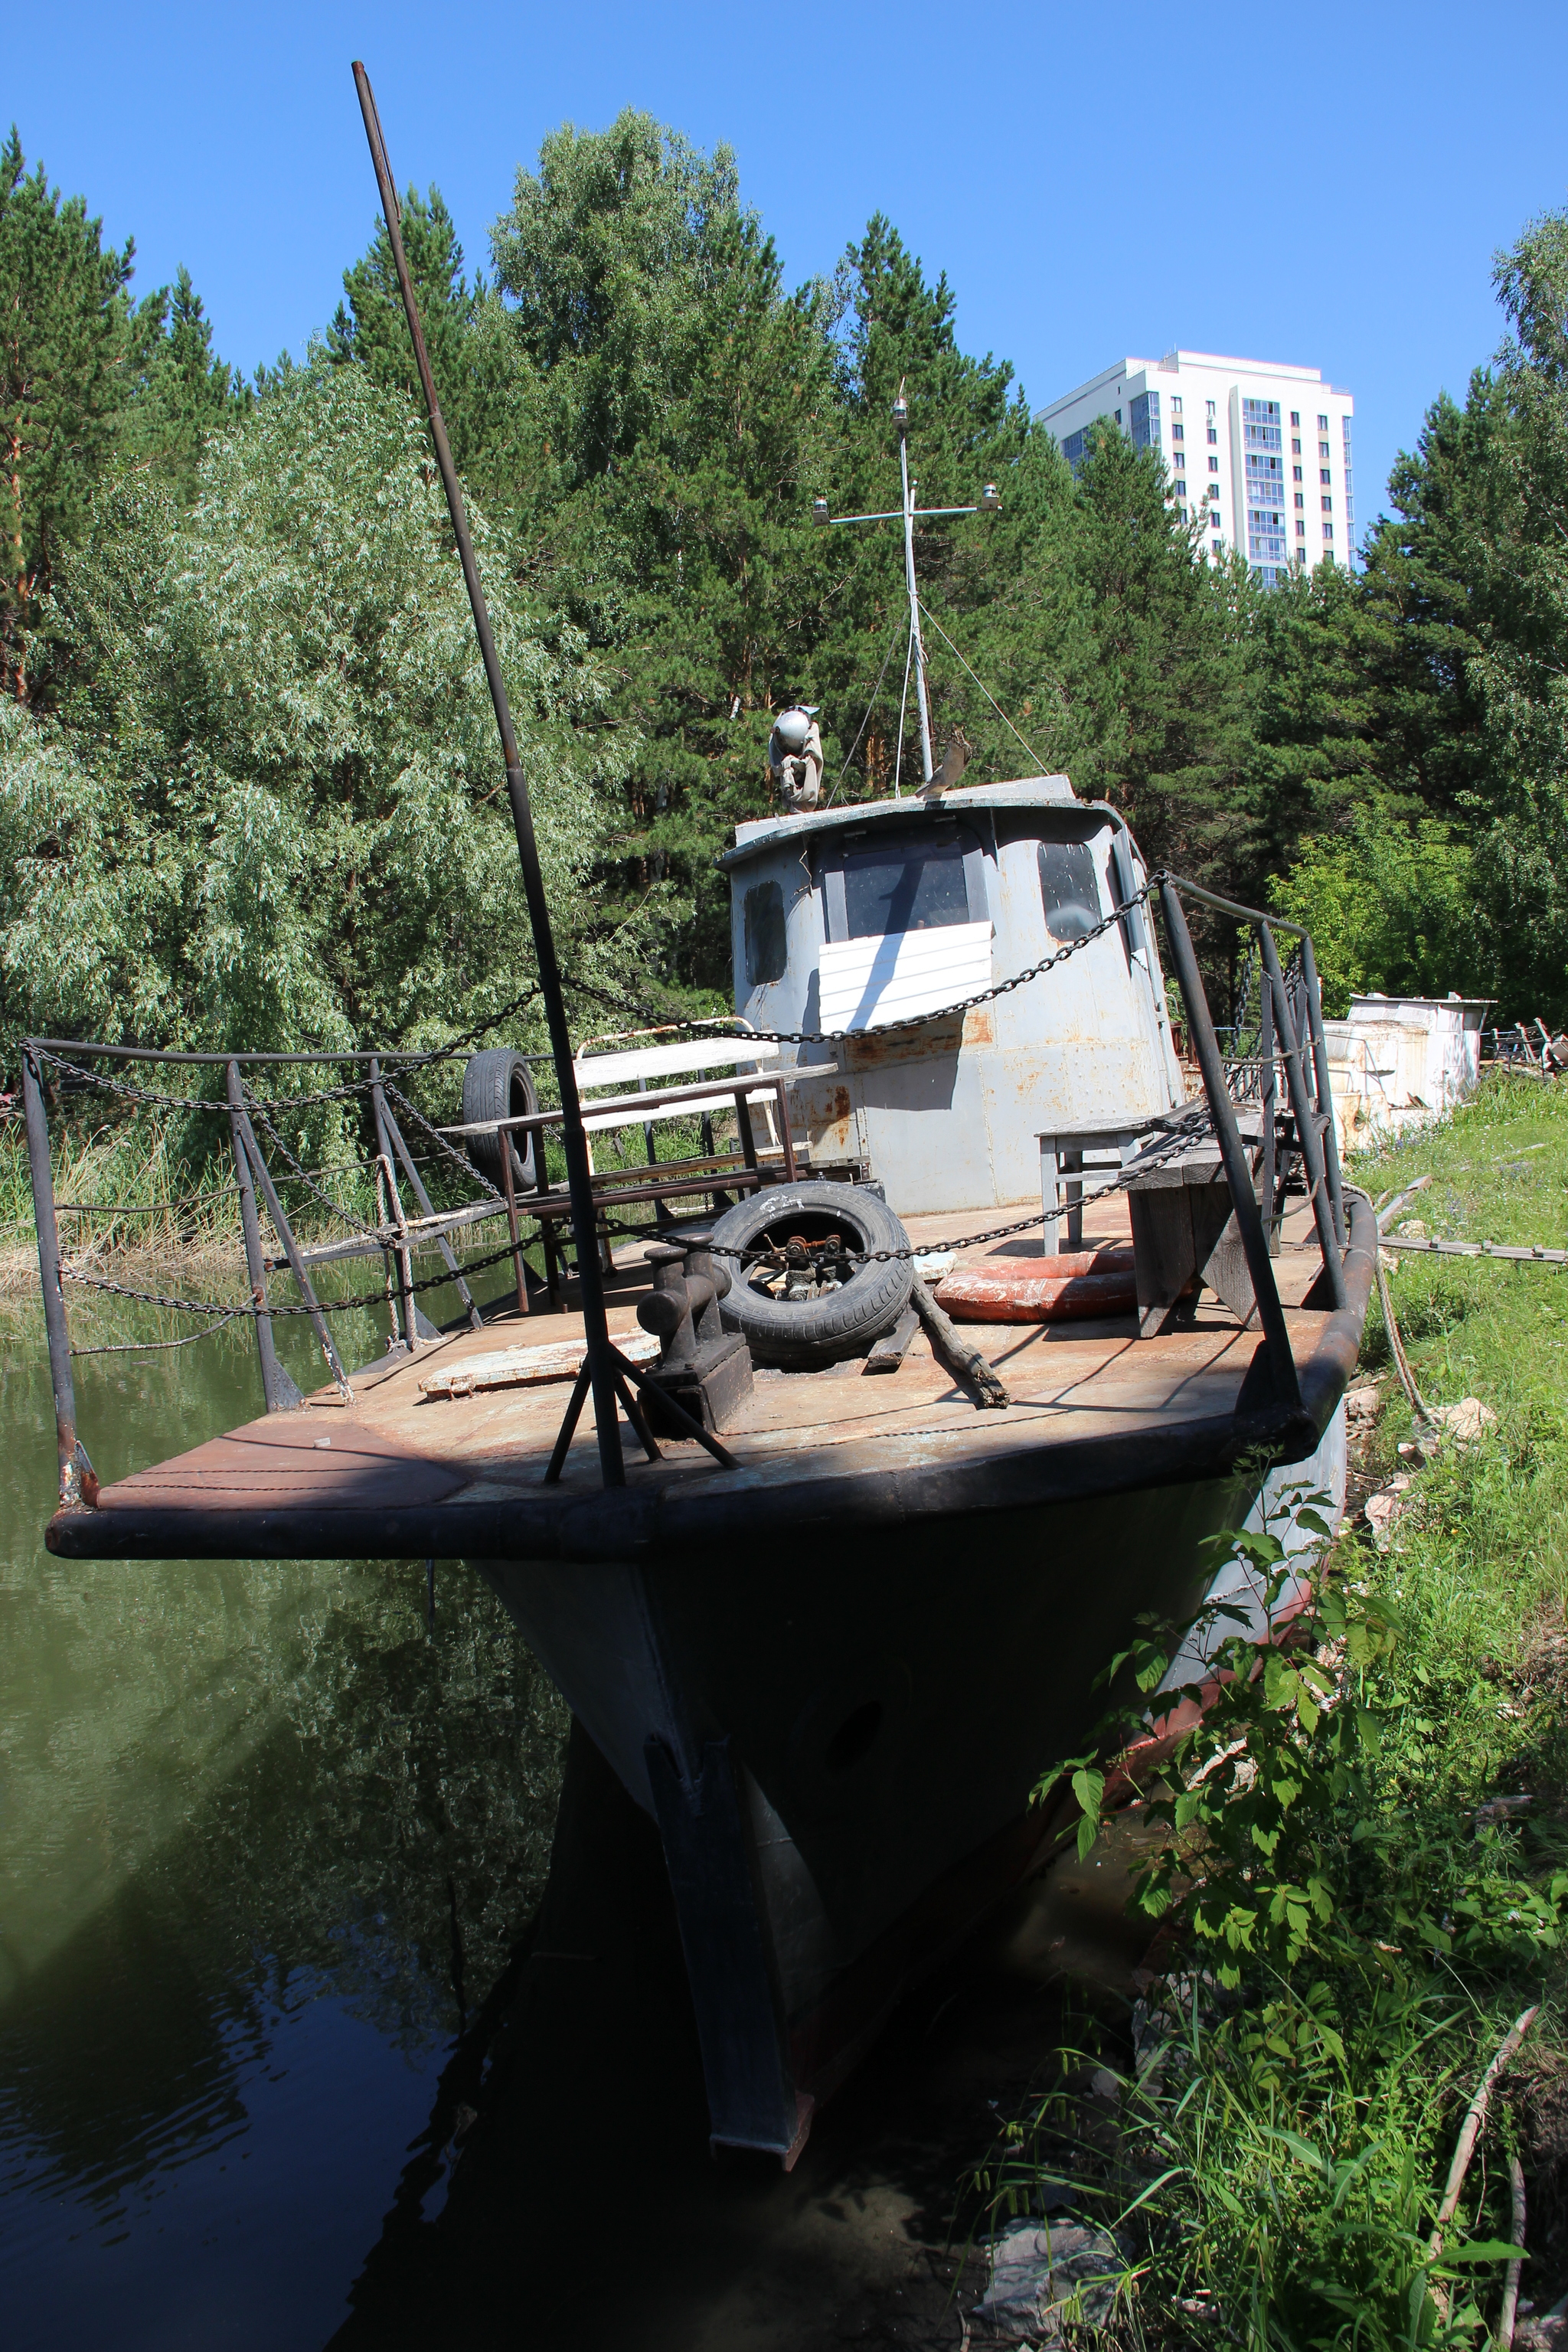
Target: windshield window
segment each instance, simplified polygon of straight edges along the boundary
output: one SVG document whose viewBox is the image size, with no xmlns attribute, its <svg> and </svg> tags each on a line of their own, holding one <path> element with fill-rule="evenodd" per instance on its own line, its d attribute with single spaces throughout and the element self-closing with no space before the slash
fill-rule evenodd
<svg viewBox="0 0 1568 2352">
<path fill-rule="evenodd" d="M 786 967 L 786 929 L 781 886 L 775 879 L 755 886 L 746 892 L 743 903 L 744 942 L 747 980 L 752 987 L 773 983 L 783 977 Z"/>
<path fill-rule="evenodd" d="M 964 924 L 972 920 L 965 876 L 963 845 L 956 839 L 944 843 L 880 849 L 846 859 L 843 872 L 846 937 L 863 938 Z"/>
<path fill-rule="evenodd" d="M 1043 841 L 1038 844 L 1038 866 L 1042 900 L 1047 929 L 1058 940 L 1065 942 L 1083 936 L 1100 921 L 1101 914 L 1094 855 L 1089 844 Z"/>
</svg>

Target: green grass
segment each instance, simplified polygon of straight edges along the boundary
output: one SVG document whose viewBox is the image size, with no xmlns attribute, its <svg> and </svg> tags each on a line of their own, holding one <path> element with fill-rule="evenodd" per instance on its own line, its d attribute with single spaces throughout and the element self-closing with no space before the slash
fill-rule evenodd
<svg viewBox="0 0 1568 2352">
<path fill-rule="evenodd" d="M 1568 1282 L 1549 1267 L 1413 1256 L 1397 1264 L 1391 1294 L 1418 1384 L 1433 1404 L 1479 1396 L 1499 1419 L 1475 1449 L 1444 1448 L 1420 1467 L 1385 1554 L 1352 1530 L 1337 1543 L 1326 1588 L 1336 1607 L 1387 1618 L 1394 1634 L 1353 1662 L 1324 1651 L 1337 1703 L 1310 1727 L 1260 1681 L 1237 1712 L 1259 1774 L 1221 1773 L 1196 1826 L 1195 1892 L 1181 1889 L 1153 1957 L 1167 2028 L 1136 2053 L 1127 2025 L 1101 2020 L 1088 2053 L 1121 2078 L 1119 2127 L 1110 2139 L 1084 2127 L 1082 2105 L 1058 2089 L 1016 2123 L 984 2185 L 1001 2207 L 1028 2201 L 1044 2173 L 1076 2178 L 1083 2209 L 1117 2224 L 1135 2280 L 1115 2333 L 1130 2345 L 1242 2344 L 1251 2352 L 1487 2343 L 1497 2318 L 1510 2214 L 1506 2158 L 1521 2154 L 1530 2200 L 1523 2293 L 1543 2309 L 1568 2284 Z M 1432 1186 L 1399 1213 L 1456 1238 L 1568 1244 L 1568 1089 L 1500 1079 L 1461 1112 L 1350 1171 L 1373 1196 L 1430 1173 Z M 1510 2022 L 1537 2001 L 1542 2012 L 1495 2105 L 1445 2245 L 1448 2275 L 1426 2249 L 1464 2105 Z M 1237 1954 L 1200 1932 L 1228 1873 L 1244 1914 L 1265 1878 L 1321 1879 L 1327 1896 L 1294 1958 L 1263 1929 Z M 1374 1297 L 1363 1357 L 1387 1398 L 1364 1466 L 1377 1479 L 1412 1463 L 1396 1450 L 1415 1438 Z M 1280 1840 L 1253 1862 L 1222 1805 Z M 1306 1793 L 1260 1809 L 1258 1787 L 1296 1781 Z M 1523 1793 L 1529 1809 L 1477 1822 L 1481 1805 Z M 1368 1738 L 1345 1735 L 1354 1707 L 1364 1707 Z"/>
</svg>

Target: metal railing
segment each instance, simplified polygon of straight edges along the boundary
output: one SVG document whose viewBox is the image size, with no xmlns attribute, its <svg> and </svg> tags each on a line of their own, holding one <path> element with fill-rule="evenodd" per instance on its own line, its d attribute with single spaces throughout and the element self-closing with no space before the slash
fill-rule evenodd
<svg viewBox="0 0 1568 2352">
<path fill-rule="evenodd" d="M 1343 1307 L 1347 1296 L 1342 1260 L 1348 1238 L 1319 979 L 1311 940 L 1304 927 L 1226 898 L 1177 876 L 1163 873 L 1151 880 L 1157 887 L 1169 949 L 1219 1149 L 1275 1382 L 1283 1401 L 1300 1402 L 1300 1381 L 1277 1283 L 1263 1207 L 1255 1190 L 1232 1093 L 1182 903 L 1183 897 L 1257 929 L 1263 971 L 1259 1024 L 1265 1044 L 1257 1057 L 1263 1146 L 1260 1190 L 1271 1218 L 1279 1181 L 1277 1068 L 1284 1066 L 1296 1150 L 1302 1160 L 1331 1308 Z M 1305 1034 L 1287 986 L 1274 935 L 1278 929 L 1299 940 L 1306 1015 Z"/>
<path fill-rule="evenodd" d="M 65 1282 L 74 1275 L 62 1257 L 45 1088 L 44 1065 L 67 1057 L 61 1076 L 80 1080 L 82 1060 L 223 1070 L 225 1099 L 164 1097 L 108 1078 L 102 1082 L 119 1095 L 226 1119 L 237 1195 L 248 1296 L 243 1302 L 158 1300 L 226 1320 L 240 1316 L 253 1322 L 267 1412 L 288 1410 L 302 1402 L 301 1392 L 278 1357 L 272 1321 L 278 1313 L 303 1312 L 310 1320 L 332 1381 L 346 1402 L 353 1392 L 327 1319 L 330 1313 L 354 1302 L 321 1301 L 309 1267 L 320 1253 L 302 1248 L 279 1195 L 279 1183 L 300 1185 L 335 1210 L 271 1129 L 265 1108 L 245 1085 L 245 1071 L 260 1066 L 354 1066 L 364 1074 L 333 1092 L 367 1096 L 376 1148 L 369 1169 L 377 1194 L 377 1224 L 372 1229 L 349 1217 L 365 1251 L 384 1256 L 393 1326 L 389 1345 L 414 1349 L 422 1333 L 413 1266 L 415 1250 L 436 1246 L 446 1268 L 436 1283 L 454 1282 L 472 1328 L 483 1322 L 448 1236 L 485 1216 L 509 1216 L 511 1255 L 522 1299 L 522 1244 L 514 1200 L 496 1192 L 492 1205 L 437 1213 L 388 1097 L 381 1056 L 374 1052 L 202 1054 L 36 1037 L 21 1046 L 22 1091 L 44 1312 L 57 1423 L 60 1505 L 68 1508 L 90 1505 L 97 1483 L 78 1431 Z M 268 1274 L 286 1266 L 299 1290 L 300 1307 L 279 1309 L 268 1294 Z M 266 1126 L 291 1169 L 276 1176 L 257 1138 L 256 1118 Z M 269 1260 L 261 1242 L 261 1209 L 265 1209 L 283 1255 Z M 455 1150 L 450 1153 L 488 1192 L 495 1190 Z M 146 1295 L 107 1281 L 100 1287 L 133 1298 Z M 417 1216 L 405 1213 L 404 1184 L 417 1203 Z"/>
<path fill-rule="evenodd" d="M 481 1263 L 513 1262 L 520 1312 L 529 1313 L 520 1211 L 508 1150 L 500 1151 L 503 1186 L 496 1188 L 395 1087 L 377 1053 L 203 1054 L 33 1038 L 22 1047 L 22 1086 L 58 1449 L 60 1505 L 70 1509 L 89 1506 L 97 1486 L 79 1436 L 64 1281 L 85 1278 L 62 1261 L 45 1093 L 45 1063 L 73 1077 L 84 1060 L 223 1070 L 225 1100 L 157 1095 L 108 1077 L 99 1081 L 122 1095 L 227 1118 L 249 1295 L 243 1302 L 166 1300 L 155 1302 L 253 1322 L 267 1411 L 294 1407 L 301 1394 L 278 1357 L 272 1321 L 277 1313 L 308 1315 L 339 1393 L 352 1395 L 327 1317 L 360 1301 L 321 1301 L 310 1265 L 329 1255 L 383 1254 L 394 1345 L 412 1351 L 424 1336 L 416 1293 L 451 1281 L 474 1329 L 483 1323 L 449 1237 L 485 1218 L 506 1216 L 510 1244 Z M 1164 872 L 1152 877 L 1142 896 L 1158 899 L 1187 1029 L 1201 1076 L 1270 1366 L 1282 1400 L 1299 1402 L 1300 1386 L 1274 1267 L 1271 1238 L 1285 1192 L 1286 1160 L 1299 1158 L 1314 1219 L 1330 1307 L 1344 1306 L 1347 1229 L 1318 979 L 1310 938 L 1302 928 Z M 374 1131 L 377 1221 L 373 1228 L 347 1217 L 356 1239 L 329 1250 L 301 1248 L 278 1188 L 297 1182 L 326 1202 L 267 1118 L 268 1105 L 246 1085 L 246 1071 L 271 1066 L 353 1067 L 357 1076 L 327 1094 L 366 1096 Z M 1226 1061 L 1211 1013 L 1182 903 L 1184 898 L 1257 929 L 1262 985 L 1253 1053 Z M 437 1148 L 490 1196 L 477 1205 L 437 1212 L 388 1094 L 389 1086 Z M 1255 1173 L 1237 1113 L 1256 1103 L 1260 1114 L 1260 1160 Z M 301 1305 L 279 1307 L 268 1295 L 268 1274 L 288 1268 Z M 446 1273 L 416 1282 L 413 1257 L 431 1246 L 440 1249 Z M 1297 940 L 1300 962 L 1289 983 L 1275 941 L 1276 930 Z M 276 1176 L 256 1135 L 258 1119 L 290 1168 Z M 264 1208 L 283 1255 L 268 1259 L 261 1236 Z M 560 1112 L 492 1125 L 542 1127 Z M 99 1286 L 135 1298 L 146 1295 L 107 1281 Z M 1279 1117 L 1281 1079 L 1290 1118 L 1288 1129 Z M 413 1218 L 404 1211 L 404 1185 L 418 1206 Z"/>
</svg>

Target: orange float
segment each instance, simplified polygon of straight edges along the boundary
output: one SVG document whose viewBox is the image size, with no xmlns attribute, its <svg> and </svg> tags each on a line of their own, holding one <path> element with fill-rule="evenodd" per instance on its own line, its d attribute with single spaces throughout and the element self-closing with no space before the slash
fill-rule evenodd
<svg viewBox="0 0 1568 2352">
<path fill-rule="evenodd" d="M 1134 1251 L 1124 1246 L 1046 1257 L 996 1257 L 957 1265 L 941 1279 L 934 1290 L 935 1302 L 957 1321 L 985 1324 L 1032 1323 L 1113 1316 L 1136 1310 Z"/>
</svg>

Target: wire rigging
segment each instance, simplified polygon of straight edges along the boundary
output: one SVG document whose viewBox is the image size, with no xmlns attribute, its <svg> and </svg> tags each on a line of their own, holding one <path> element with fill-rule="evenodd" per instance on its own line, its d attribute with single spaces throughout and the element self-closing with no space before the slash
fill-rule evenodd
<svg viewBox="0 0 1568 2352">
<path fill-rule="evenodd" d="M 1003 721 L 1036 763 L 1037 772 L 1043 772 L 1045 764 L 1040 755 L 1021 733 L 969 664 L 962 653 L 921 599 L 919 607 L 943 642 L 954 655 L 966 673 L 985 697 Z"/>
</svg>

